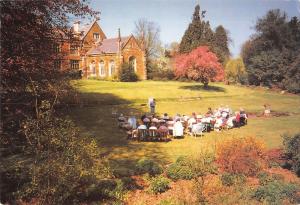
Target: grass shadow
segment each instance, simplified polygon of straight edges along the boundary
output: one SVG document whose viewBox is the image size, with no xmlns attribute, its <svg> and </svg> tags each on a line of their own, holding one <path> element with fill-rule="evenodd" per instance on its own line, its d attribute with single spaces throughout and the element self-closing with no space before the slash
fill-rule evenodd
<svg viewBox="0 0 300 205">
<path fill-rule="evenodd" d="M 162 164 L 167 163 L 167 158 L 161 157 L 166 155 L 159 142 L 139 142 L 128 140 L 126 132 L 118 127 L 117 118 L 121 113 L 127 116 L 133 112 L 138 120 L 147 110 L 147 106 L 137 105 L 130 101 L 120 98 L 116 95 L 105 93 L 79 93 L 79 103 L 76 105 L 70 108 L 67 114 L 75 123 L 79 127 L 81 134 L 94 138 L 98 143 L 102 150 L 103 156 L 107 157 L 110 162 L 112 168 L 117 176 L 128 176 L 133 175 L 136 162 L 143 157 L 149 158 Z"/>
<path fill-rule="evenodd" d="M 182 86 L 178 88 L 180 89 L 183 89 L 195 91 L 200 91 L 200 90 L 204 91 L 219 92 L 226 92 L 226 89 L 222 87 L 217 86 L 209 85 L 206 87 L 203 86 L 205 85 L 190 85 L 186 86 Z"/>
</svg>

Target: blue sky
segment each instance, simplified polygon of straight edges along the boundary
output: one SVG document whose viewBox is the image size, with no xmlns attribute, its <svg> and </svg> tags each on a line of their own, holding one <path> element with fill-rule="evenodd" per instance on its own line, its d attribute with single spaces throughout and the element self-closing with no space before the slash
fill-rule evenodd
<svg viewBox="0 0 300 205">
<path fill-rule="evenodd" d="M 234 57 L 239 55 L 241 46 L 254 32 L 253 28 L 258 17 L 264 16 L 268 10 L 278 8 L 286 12 L 289 17 L 294 16 L 300 17 L 300 0 L 90 0 L 93 9 L 101 12 L 99 23 L 108 38 L 117 36 L 117 29 L 120 28 L 122 36 L 128 35 L 132 33 L 134 29 L 134 24 L 138 19 L 143 18 L 154 22 L 159 25 L 161 32 L 160 36 L 163 44 L 170 43 L 174 41 L 180 42 L 181 39 L 187 27 L 191 20 L 195 5 L 200 2 L 201 10 L 206 10 L 206 20 L 209 20 L 213 29 L 221 23 L 229 32 L 230 37 L 233 41 L 230 46 L 230 51 Z"/>
</svg>

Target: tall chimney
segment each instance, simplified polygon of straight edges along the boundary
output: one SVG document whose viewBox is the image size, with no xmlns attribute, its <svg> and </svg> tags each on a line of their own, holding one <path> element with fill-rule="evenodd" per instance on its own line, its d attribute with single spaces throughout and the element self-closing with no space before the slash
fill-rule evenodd
<svg viewBox="0 0 300 205">
<path fill-rule="evenodd" d="M 80 21 L 75 21 L 73 24 L 73 29 L 75 33 L 79 33 L 79 29 Z"/>
<path fill-rule="evenodd" d="M 118 28 L 118 52 L 122 51 L 121 50 L 121 37 L 120 28 Z"/>
</svg>

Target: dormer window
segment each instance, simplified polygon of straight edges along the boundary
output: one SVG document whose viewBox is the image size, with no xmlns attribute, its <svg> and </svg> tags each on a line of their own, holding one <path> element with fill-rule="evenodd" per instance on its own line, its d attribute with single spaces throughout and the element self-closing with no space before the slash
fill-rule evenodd
<svg viewBox="0 0 300 205">
<path fill-rule="evenodd" d="M 93 33 L 93 36 L 94 40 L 98 40 L 100 38 L 100 34 L 98 33 Z"/>
</svg>

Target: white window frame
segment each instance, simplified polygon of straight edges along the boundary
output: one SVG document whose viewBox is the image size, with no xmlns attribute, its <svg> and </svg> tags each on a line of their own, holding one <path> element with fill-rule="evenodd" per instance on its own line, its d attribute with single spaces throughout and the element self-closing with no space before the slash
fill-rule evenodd
<svg viewBox="0 0 300 205">
<path fill-rule="evenodd" d="M 104 61 L 100 61 L 99 64 L 99 76 L 104 77 L 105 75 L 105 65 Z"/>
<path fill-rule="evenodd" d="M 96 63 L 90 63 L 89 67 L 90 69 L 90 76 L 96 76 Z M 93 71 L 93 66 L 95 70 L 95 72 L 93 72 Z"/>
<path fill-rule="evenodd" d="M 132 58 L 134 58 L 133 64 L 134 62 L 134 71 L 137 72 L 137 66 L 136 57 L 134 56 L 130 56 L 129 59 L 129 64 L 131 64 L 130 58 L 134 57 Z"/>
<path fill-rule="evenodd" d="M 114 72 L 116 68 L 115 69 L 115 64 L 114 60 L 111 60 L 109 63 L 109 76 L 112 76 L 113 75 L 112 70 L 112 66 L 114 66 Z"/>
</svg>

